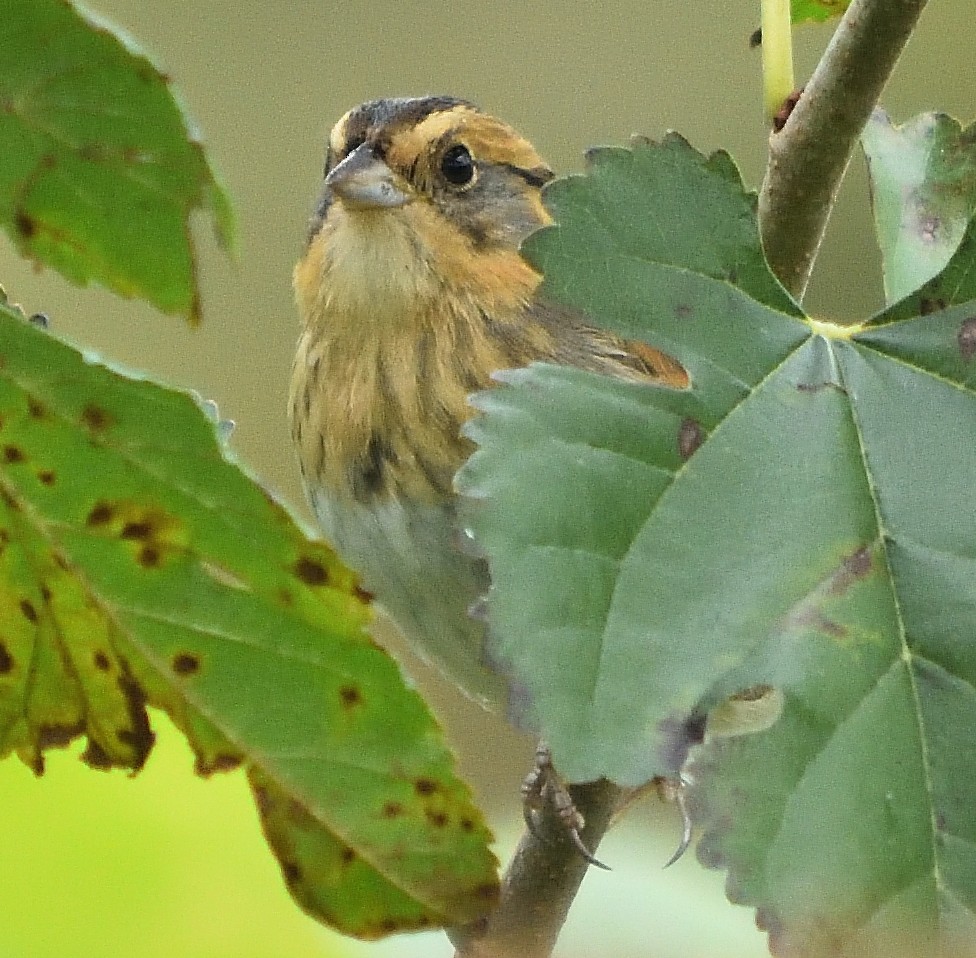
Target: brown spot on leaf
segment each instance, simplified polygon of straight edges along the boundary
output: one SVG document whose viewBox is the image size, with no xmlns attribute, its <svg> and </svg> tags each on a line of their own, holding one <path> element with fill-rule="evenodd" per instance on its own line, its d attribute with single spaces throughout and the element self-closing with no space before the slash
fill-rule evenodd
<svg viewBox="0 0 976 958">
<path fill-rule="evenodd" d="M 297 863 L 290 861 L 282 861 L 281 865 L 285 881 L 289 885 L 293 885 L 299 882 L 303 876 L 302 870 Z"/>
<path fill-rule="evenodd" d="M 395 818 L 400 816 L 404 810 L 401 803 L 394 801 L 389 801 L 384 804 L 381 813 L 384 818 Z"/>
<path fill-rule="evenodd" d="M 34 219 L 22 209 L 17 209 L 14 214 L 14 225 L 16 230 L 23 239 L 29 240 L 37 233 L 37 225 Z"/>
<path fill-rule="evenodd" d="M 353 593 L 357 598 L 366 603 L 371 603 L 375 595 L 357 584 L 353 589 Z"/>
<path fill-rule="evenodd" d="M 85 723 L 81 721 L 74 724 L 48 724 L 40 726 L 37 736 L 37 744 L 42 749 L 66 746 L 76 737 L 84 731 Z"/>
<path fill-rule="evenodd" d="M 425 814 L 428 821 L 433 828 L 444 828 L 448 822 L 448 815 L 442 811 L 437 810 L 437 811 L 428 809 Z"/>
<path fill-rule="evenodd" d="M 150 523 L 146 521 L 130 521 L 125 523 L 120 533 L 120 538 L 128 540 L 144 540 L 149 538 L 152 534 L 152 527 Z"/>
<path fill-rule="evenodd" d="M 8 464 L 15 464 L 23 462 L 26 458 L 23 450 L 16 446 L 8 444 L 3 449 L 4 461 Z"/>
<path fill-rule="evenodd" d="M 52 486 L 56 480 L 56 476 L 54 472 L 50 470 L 43 470 L 38 473 L 38 479 L 43 485 Z"/>
<path fill-rule="evenodd" d="M 198 755 L 194 765 L 195 772 L 202 777 L 208 777 L 217 772 L 228 772 L 239 768 L 243 761 L 242 757 L 228 753 L 221 753 L 207 759 L 202 756 Z"/>
<path fill-rule="evenodd" d="M 87 518 L 86 523 L 89 527 L 103 525 L 111 521 L 114 515 L 112 507 L 107 503 L 103 502 L 99 502 L 92 509 Z"/>
<path fill-rule="evenodd" d="M 155 742 L 155 736 L 150 727 L 148 715 L 146 711 L 146 696 L 143 690 L 127 671 L 124 661 L 118 683 L 119 688 L 126 700 L 126 704 L 130 719 L 131 727 L 119 733 L 119 739 L 134 749 L 132 768 L 137 771 L 142 768 Z"/>
<path fill-rule="evenodd" d="M 110 671 L 111 663 L 109 656 L 102 650 L 96 650 L 93 655 L 93 661 L 95 666 L 99 671 L 106 672 Z"/>
<path fill-rule="evenodd" d="M 819 630 L 834 639 L 841 640 L 848 637 L 849 631 L 847 627 L 835 621 L 824 616 L 819 616 L 817 622 Z"/>
<path fill-rule="evenodd" d="M 81 422 L 94 432 L 100 432 L 104 429 L 107 429 L 112 423 L 112 417 L 100 406 L 89 403 L 81 412 Z"/>
<path fill-rule="evenodd" d="M 253 786 L 253 792 L 256 804 L 259 814 L 263 817 L 267 817 L 273 808 L 273 802 L 267 787 L 260 785 Z"/>
<path fill-rule="evenodd" d="M 88 404 L 83 410 L 81 416 L 81 422 L 87 427 L 94 432 L 101 432 L 110 426 L 113 420 L 110 414 L 105 410 L 94 404 Z"/>
<path fill-rule="evenodd" d="M 963 322 L 957 335 L 958 348 L 963 359 L 968 362 L 976 355 L 976 316 L 969 318 Z"/>
<path fill-rule="evenodd" d="M 15 662 L 12 656 L 4 643 L 0 640 L 0 675 L 4 675 L 8 674 L 13 670 Z"/>
<path fill-rule="evenodd" d="M 356 852 L 351 848 L 347 846 L 342 849 L 340 856 L 343 865 L 347 866 L 353 863 L 356 859 Z"/>
<path fill-rule="evenodd" d="M 159 566 L 161 557 L 159 550 L 154 546 L 148 545 L 139 551 L 138 560 L 141 565 L 146 568 L 155 568 Z"/>
<path fill-rule="evenodd" d="M 462 817 L 459 824 L 462 830 L 466 833 L 470 833 L 474 831 L 475 825 L 474 821 L 467 817 Z"/>
<path fill-rule="evenodd" d="M 0 501 L 2 501 L 11 512 L 20 512 L 20 506 L 16 499 L 7 491 L 3 489 L 0 489 Z"/>
<path fill-rule="evenodd" d="M 40 589 L 41 597 L 45 604 L 50 604 L 52 597 L 50 590 L 45 584 L 41 584 Z"/>
<path fill-rule="evenodd" d="M 198 657 L 190 653 L 179 653 L 173 658 L 172 665 L 173 671 L 177 674 L 183 676 L 195 674 L 200 670 L 200 662 Z"/>
<path fill-rule="evenodd" d="M 869 549 L 866 547 L 862 547 L 843 560 L 845 571 L 851 576 L 855 578 L 864 578 L 870 573 L 873 563 Z"/>
<path fill-rule="evenodd" d="M 29 397 L 27 401 L 28 414 L 32 418 L 40 420 L 46 418 L 47 414 L 46 407 L 39 401 L 33 397 Z"/>
<path fill-rule="evenodd" d="M 428 796 L 437 791 L 438 786 L 436 782 L 428 778 L 423 777 L 416 780 L 414 784 L 416 793 L 421 796 Z"/>
<path fill-rule="evenodd" d="M 919 302 L 919 315 L 926 315 L 946 309 L 948 305 L 948 301 L 940 297 L 922 297 Z"/>
<path fill-rule="evenodd" d="M 691 317 L 695 313 L 693 308 L 690 304 L 684 303 L 674 306 L 674 312 L 676 317 L 683 320 Z"/>
<path fill-rule="evenodd" d="M 295 563 L 294 572 L 301 581 L 310 586 L 321 586 L 327 584 L 328 580 L 328 574 L 326 568 L 317 560 L 307 557 L 302 557 Z"/>
<path fill-rule="evenodd" d="M 98 742 L 93 739 L 89 739 L 87 746 L 80 759 L 91 768 L 99 770 L 105 770 L 110 769 L 113 765 L 111 758 L 102 746 Z"/>
<path fill-rule="evenodd" d="M 704 433 L 699 423 L 691 417 L 685 417 L 681 422 L 678 433 L 678 449 L 681 459 L 687 461 L 701 445 L 705 438 Z"/>
<path fill-rule="evenodd" d="M 33 624 L 36 624 L 38 620 L 38 614 L 36 609 L 32 602 L 27 599 L 22 599 L 19 604 L 21 612 L 27 620 Z"/>
<path fill-rule="evenodd" d="M 339 693 L 344 708 L 351 708 L 361 703 L 362 699 L 362 695 L 358 688 L 352 685 L 345 685 L 340 688 Z"/>
</svg>

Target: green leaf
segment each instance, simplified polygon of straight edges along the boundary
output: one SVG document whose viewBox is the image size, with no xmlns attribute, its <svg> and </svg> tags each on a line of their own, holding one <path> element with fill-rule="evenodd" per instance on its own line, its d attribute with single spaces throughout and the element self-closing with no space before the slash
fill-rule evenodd
<svg viewBox="0 0 976 958">
<path fill-rule="evenodd" d="M 595 322 L 665 349 L 687 366 L 693 387 L 676 392 L 543 365 L 504 374 L 499 388 L 480 396 L 471 434 L 480 446 L 459 477 L 473 533 L 490 557 L 493 579 L 489 610 L 498 650 L 530 693 L 534 715 L 561 771 L 572 781 L 605 776 L 626 785 L 680 770 L 706 712 L 739 690 L 771 685 L 783 695 L 783 716 L 765 732 L 708 743 L 694 769 L 696 817 L 706 828 L 701 857 L 729 869 L 730 897 L 755 906 L 777 954 L 908 954 L 976 955 L 976 824 L 968 812 L 976 773 L 971 731 L 976 718 L 976 514 L 969 505 L 976 466 L 976 303 L 968 300 L 941 312 L 847 329 L 805 319 L 764 270 L 751 203 L 725 159 L 705 159 L 671 138 L 660 145 L 599 152 L 586 176 L 555 182 L 546 195 L 557 224 L 532 238 L 527 253 L 545 272 L 545 292 L 588 311 Z M 963 277 L 973 254 L 967 239 L 940 278 Z"/>
<path fill-rule="evenodd" d="M 862 144 L 868 161 L 875 223 L 882 254 L 886 299 L 889 304 L 903 299 L 941 271 L 958 247 L 976 206 L 976 125 L 962 131 L 959 122 L 944 114 L 922 114 L 900 126 L 895 126 L 884 111 L 876 110 L 862 134 Z"/>
<path fill-rule="evenodd" d="M 143 297 L 165 312 L 183 313 L 196 322 L 200 311 L 195 258 L 189 234 L 189 215 L 196 209 L 207 209 L 214 218 L 220 242 L 231 243 L 233 225 L 230 207 L 198 140 L 169 88 L 169 81 L 131 41 L 65 0 L 11 0 L 4 6 L 0 48 L 0 221 L 23 255 L 55 268 L 75 283 L 98 282 L 123 295 Z"/>
<path fill-rule="evenodd" d="M 791 14 L 794 24 L 810 21 L 815 22 L 822 22 L 843 15 L 852 0 L 791 0 Z"/>
<path fill-rule="evenodd" d="M 353 577 L 325 545 L 307 540 L 280 506 L 227 459 L 214 427 L 189 395 L 124 378 L 0 307 L 0 756 L 14 751 L 41 773 L 44 750 L 87 735 L 86 762 L 96 767 L 141 768 L 154 742 L 145 706 L 163 707 L 192 742 L 201 774 L 245 765 L 266 831 L 294 896 L 309 912 L 347 933 L 369 938 L 397 930 L 473 919 L 490 907 L 497 887 L 488 833 L 421 698 L 404 684 L 396 666 L 365 632 L 370 610 Z"/>
</svg>

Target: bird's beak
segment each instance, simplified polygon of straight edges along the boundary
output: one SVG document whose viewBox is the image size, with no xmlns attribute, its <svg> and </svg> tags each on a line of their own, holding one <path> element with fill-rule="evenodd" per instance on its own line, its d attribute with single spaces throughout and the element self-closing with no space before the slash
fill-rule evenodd
<svg viewBox="0 0 976 958">
<path fill-rule="evenodd" d="M 339 163 L 326 177 L 326 185 L 349 207 L 360 209 L 392 208 L 405 205 L 413 198 L 399 179 L 384 161 L 377 155 L 369 144 L 363 143 Z"/>
</svg>

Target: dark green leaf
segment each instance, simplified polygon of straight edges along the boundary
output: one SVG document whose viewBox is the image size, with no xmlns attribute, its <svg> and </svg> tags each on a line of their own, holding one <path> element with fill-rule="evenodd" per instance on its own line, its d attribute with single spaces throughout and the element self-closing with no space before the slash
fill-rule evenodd
<svg viewBox="0 0 976 958">
<path fill-rule="evenodd" d="M 963 131 L 957 121 L 943 114 L 922 114 L 900 126 L 894 126 L 885 112 L 876 110 L 861 137 L 869 167 L 874 217 L 881 250 L 887 303 L 893 303 L 911 294 L 943 269 L 959 245 L 976 205 L 976 126 Z"/>
<path fill-rule="evenodd" d="M 116 375 L 0 306 L 0 756 L 14 751 L 40 773 L 45 749 L 87 735 L 86 761 L 97 767 L 141 768 L 154 742 L 145 706 L 164 708 L 190 739 L 201 774 L 244 765 L 253 784 L 264 826 L 293 894 L 311 913 L 348 933 L 364 936 L 474 918 L 490 907 L 497 887 L 488 833 L 421 698 L 405 686 L 395 665 L 364 632 L 370 609 L 351 575 L 324 545 L 305 539 L 284 510 L 228 460 L 213 427 L 190 396 Z"/>
<path fill-rule="evenodd" d="M 182 313 L 196 321 L 200 310 L 194 253 L 189 235 L 189 216 L 198 207 L 212 213 L 221 242 L 230 242 L 233 230 L 230 206 L 199 143 L 169 88 L 169 80 L 132 43 L 64 0 L 12 0 L 4 5 L 0 49 L 0 221 L 24 256 L 54 267 L 77 284 L 96 281 L 125 296 L 141 296 L 166 312 Z"/>
<path fill-rule="evenodd" d="M 755 223 L 736 178 L 671 140 L 662 145 L 601 153 L 586 176 L 555 184 L 547 195 L 558 225 L 535 236 L 528 251 L 546 273 L 546 291 L 588 311 L 596 322 L 668 350 L 687 367 L 693 384 L 687 392 L 635 385 L 544 365 L 504 375 L 501 387 L 481 396 L 471 432 L 480 446 L 460 476 L 473 532 L 492 562 L 491 618 L 499 649 L 531 694 L 535 716 L 562 772 L 575 781 L 605 776 L 628 785 L 681 768 L 697 719 L 738 690 L 770 686 L 783 695 L 783 716 L 765 732 L 713 741 L 695 767 L 697 817 L 706 827 L 702 858 L 728 868 L 731 897 L 756 906 L 776 952 L 820 956 L 843 954 L 976 955 L 976 830 L 968 813 L 976 771 L 971 729 L 976 719 L 976 514 L 969 504 L 976 467 L 976 410 L 972 366 L 976 351 L 976 303 L 859 330 L 804 319 L 764 270 Z M 967 289 L 968 238 L 942 275 L 959 278 L 950 300 Z"/>
</svg>

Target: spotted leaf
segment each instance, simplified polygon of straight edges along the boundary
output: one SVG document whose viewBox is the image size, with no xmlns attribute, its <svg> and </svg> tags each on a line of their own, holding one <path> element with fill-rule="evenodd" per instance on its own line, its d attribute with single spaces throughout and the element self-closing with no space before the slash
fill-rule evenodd
<svg viewBox="0 0 976 958">
<path fill-rule="evenodd" d="M 229 203 L 194 132 L 170 90 L 170 81 L 131 41 L 66 0 L 6 0 L 0 42 L 0 222 L 24 256 L 53 267 L 78 284 L 95 281 L 123 295 L 143 297 L 166 312 L 181 313 L 196 321 L 200 312 L 194 249 L 189 235 L 189 215 L 197 208 L 212 214 L 221 242 L 230 243 L 234 229 Z"/>
<path fill-rule="evenodd" d="M 887 302 L 893 303 L 912 293 L 942 271 L 960 244 L 976 205 L 976 126 L 963 130 L 957 120 L 943 114 L 924 113 L 897 127 L 883 111 L 877 109 L 862 134 L 862 145 L 868 161 L 875 226 L 881 249 Z"/>
<path fill-rule="evenodd" d="M 490 558 L 493 580 L 488 611 L 499 659 L 511 663 L 561 772 L 578 782 L 605 776 L 628 786 L 685 769 L 691 751 L 702 860 L 728 869 L 730 897 L 755 907 L 776 954 L 806 956 L 976 955 L 976 821 L 970 813 L 976 776 L 971 732 L 976 716 L 976 513 L 970 505 L 976 465 L 976 293 L 971 284 L 974 227 L 939 277 L 873 321 L 847 328 L 806 318 L 772 278 L 762 258 L 754 206 L 726 157 L 702 157 L 673 135 L 662 143 L 594 153 L 587 174 L 554 182 L 544 197 L 557 223 L 530 238 L 526 255 L 545 272 L 544 294 L 582 309 L 598 324 L 667 351 L 686 367 L 692 384 L 685 390 L 636 385 L 565 368 L 541 366 L 502 374 L 500 387 L 480 395 L 470 434 L 480 446 L 459 477 L 472 533 Z M 730 729 L 731 703 L 778 702 L 763 722 Z M 938 288 L 946 301 L 922 307 Z M 721 736 L 707 717 L 722 713 Z"/>
<path fill-rule="evenodd" d="M 312 914 L 348 933 L 364 937 L 473 919 L 491 907 L 497 889 L 490 837 L 421 698 L 405 685 L 396 666 L 363 630 L 370 618 L 368 599 L 328 547 L 305 537 L 280 505 L 230 461 L 219 428 L 191 396 L 110 371 L 0 305 L 0 756 L 15 752 L 40 774 L 46 750 L 85 736 L 84 760 L 94 767 L 140 769 L 154 744 L 147 706 L 163 708 L 188 737 L 201 775 L 245 766 L 267 835 L 295 898 Z"/>
</svg>

